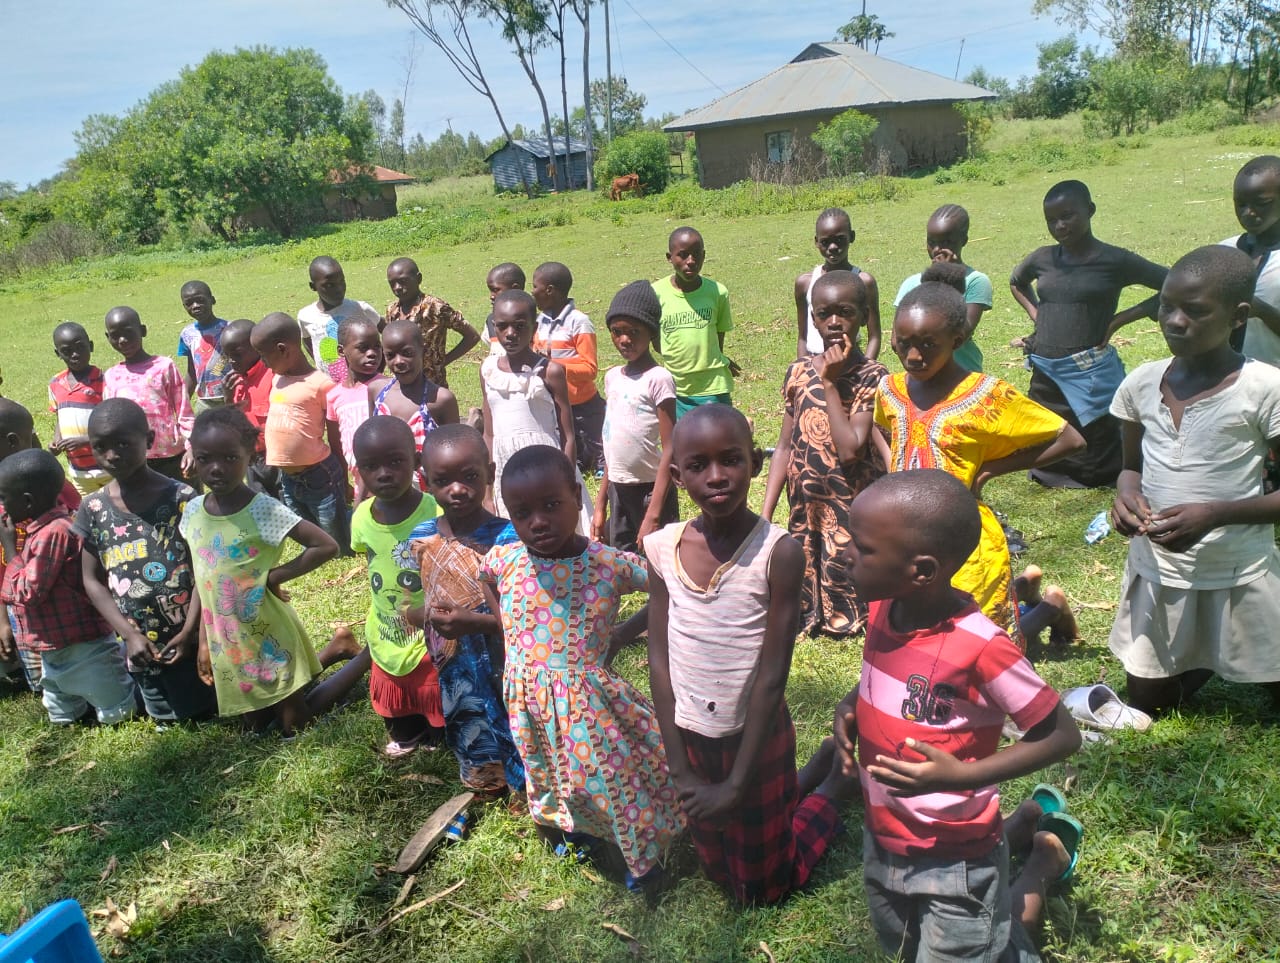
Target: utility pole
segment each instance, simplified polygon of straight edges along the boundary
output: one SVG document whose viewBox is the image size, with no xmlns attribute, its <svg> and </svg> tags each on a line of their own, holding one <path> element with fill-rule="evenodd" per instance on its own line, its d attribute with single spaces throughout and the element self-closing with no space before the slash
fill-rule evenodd
<svg viewBox="0 0 1280 963">
<path fill-rule="evenodd" d="M 958 74 L 961 62 L 965 40 L 966 39 L 962 37 L 960 42 L 955 71 L 953 79 L 958 79 Z"/>
<path fill-rule="evenodd" d="M 606 143 L 611 143 L 613 134 L 612 127 L 612 81 L 611 58 L 611 38 L 609 4 L 609 0 L 604 0 L 606 52 Z"/>
</svg>

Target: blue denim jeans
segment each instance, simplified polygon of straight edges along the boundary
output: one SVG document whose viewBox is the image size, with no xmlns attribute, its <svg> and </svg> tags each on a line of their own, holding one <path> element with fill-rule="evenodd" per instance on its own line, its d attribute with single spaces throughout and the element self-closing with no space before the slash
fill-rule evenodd
<svg viewBox="0 0 1280 963">
<path fill-rule="evenodd" d="M 336 540 L 343 555 L 350 555 L 350 521 L 345 498 L 347 470 L 342 460 L 331 453 L 324 461 L 296 473 L 281 471 L 281 499 L 286 506 L 303 518 L 314 523 Z"/>
</svg>

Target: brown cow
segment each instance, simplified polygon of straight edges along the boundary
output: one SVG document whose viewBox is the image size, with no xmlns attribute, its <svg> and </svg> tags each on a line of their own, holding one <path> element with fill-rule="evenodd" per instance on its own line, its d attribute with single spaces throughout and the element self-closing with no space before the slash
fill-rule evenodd
<svg viewBox="0 0 1280 963">
<path fill-rule="evenodd" d="M 610 195 L 612 201 L 619 201 L 624 193 L 631 192 L 634 196 L 643 197 L 643 188 L 638 173 L 631 173 L 612 180 Z"/>
</svg>

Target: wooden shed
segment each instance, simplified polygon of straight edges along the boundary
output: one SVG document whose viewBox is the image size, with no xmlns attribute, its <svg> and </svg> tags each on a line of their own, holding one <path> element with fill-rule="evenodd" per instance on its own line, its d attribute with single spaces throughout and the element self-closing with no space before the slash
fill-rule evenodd
<svg viewBox="0 0 1280 963">
<path fill-rule="evenodd" d="M 485 159 L 490 165 L 496 190 L 521 191 L 525 188 L 520 173 L 529 184 L 537 184 L 545 191 L 559 190 L 553 177 L 553 151 L 548 148 L 545 138 L 529 138 L 509 141 Z M 569 142 L 568 189 L 586 188 L 587 170 L 591 160 L 584 142 L 570 137 Z M 564 141 L 560 137 L 553 140 L 555 167 L 564 167 Z"/>
<path fill-rule="evenodd" d="M 765 76 L 665 125 L 664 131 L 692 131 L 696 138 L 701 186 L 716 189 L 748 178 L 753 166 L 788 163 L 802 151 L 818 153 L 810 138 L 818 125 L 853 107 L 879 120 L 871 147 L 879 149 L 891 171 L 950 163 L 963 155 L 966 145 L 964 121 L 953 107 L 959 102 L 995 99 L 990 91 L 880 57 L 847 42 L 812 43 L 793 60 Z"/>
<path fill-rule="evenodd" d="M 409 175 L 377 165 L 371 165 L 372 186 L 367 190 L 354 190 L 344 184 L 346 177 L 335 172 L 330 178 L 331 185 L 322 196 L 326 221 L 339 221 L 385 219 L 396 216 L 398 212 L 396 186 L 413 183 L 416 179 Z"/>
</svg>

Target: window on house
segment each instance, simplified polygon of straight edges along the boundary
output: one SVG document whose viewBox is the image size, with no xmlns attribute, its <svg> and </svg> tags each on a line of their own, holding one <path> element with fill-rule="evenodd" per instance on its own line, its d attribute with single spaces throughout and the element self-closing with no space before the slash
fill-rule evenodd
<svg viewBox="0 0 1280 963">
<path fill-rule="evenodd" d="M 767 155 L 769 163 L 783 164 L 788 162 L 792 159 L 793 145 L 793 133 L 789 131 L 777 131 L 766 134 Z"/>
</svg>

